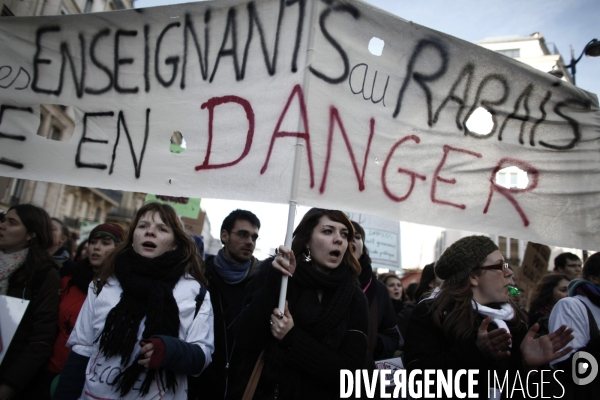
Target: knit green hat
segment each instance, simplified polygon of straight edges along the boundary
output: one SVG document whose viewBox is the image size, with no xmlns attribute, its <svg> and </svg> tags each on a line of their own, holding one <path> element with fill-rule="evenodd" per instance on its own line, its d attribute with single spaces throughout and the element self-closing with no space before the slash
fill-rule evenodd
<svg viewBox="0 0 600 400">
<path fill-rule="evenodd" d="M 477 267 L 490 254 L 498 249 L 497 245 L 487 236 L 469 236 L 460 239 L 447 248 L 435 264 L 435 274 L 449 284 L 453 284 L 461 281 L 467 277 L 471 271 Z"/>
</svg>

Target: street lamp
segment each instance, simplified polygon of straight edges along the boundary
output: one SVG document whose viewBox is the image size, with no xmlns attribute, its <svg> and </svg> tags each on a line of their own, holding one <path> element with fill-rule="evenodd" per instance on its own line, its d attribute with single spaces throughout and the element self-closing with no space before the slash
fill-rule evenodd
<svg viewBox="0 0 600 400">
<path fill-rule="evenodd" d="M 596 39 L 592 39 L 584 48 L 580 56 L 576 59 L 574 59 L 574 51 L 571 46 L 571 62 L 564 68 L 571 68 L 571 75 L 573 79 L 573 84 L 575 85 L 576 64 L 580 61 L 584 53 L 590 57 L 596 57 L 600 56 L 600 42 Z"/>
</svg>

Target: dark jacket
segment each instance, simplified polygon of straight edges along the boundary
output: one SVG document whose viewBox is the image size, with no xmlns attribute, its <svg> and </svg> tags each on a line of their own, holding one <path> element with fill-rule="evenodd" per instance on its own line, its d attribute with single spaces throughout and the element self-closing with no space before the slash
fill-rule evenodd
<svg viewBox="0 0 600 400">
<path fill-rule="evenodd" d="M 360 284 L 366 296 L 369 307 L 369 313 L 376 312 L 376 318 L 369 317 L 369 351 L 367 357 L 367 361 L 370 365 L 375 361 L 394 357 L 394 353 L 402 347 L 404 342 L 396 325 L 396 314 L 387 288 L 383 282 L 379 281 L 373 272 L 370 260 L 366 254 L 360 257 L 361 272 L 358 278 Z"/>
<path fill-rule="evenodd" d="M 215 349 L 212 355 L 212 362 L 202 373 L 199 377 L 188 377 L 189 386 L 188 399 L 194 399 L 221 400 L 225 398 L 227 388 L 236 378 L 234 372 L 236 364 L 235 359 L 238 353 L 235 348 L 233 335 L 229 327 L 241 311 L 244 295 L 244 289 L 251 280 L 252 269 L 256 264 L 256 259 L 254 259 L 248 276 L 241 282 L 234 285 L 225 283 L 215 269 L 214 256 L 208 256 L 205 261 L 206 267 L 205 276 L 208 281 L 208 288 L 214 315 L 214 339 Z"/>
<path fill-rule="evenodd" d="M 25 279 L 25 271 L 21 268 L 14 272 L 9 281 L 8 296 L 30 300 L 28 307 L 0 366 L 0 376 L 1 382 L 7 384 L 17 390 L 16 399 L 26 399 L 31 398 L 28 392 L 36 387 L 33 379 L 43 368 L 51 354 L 57 331 L 58 309 L 60 281 L 58 270 L 54 263 L 37 268 L 31 281 Z"/>
<path fill-rule="evenodd" d="M 402 336 L 404 338 L 406 337 L 408 325 L 412 311 L 416 308 L 417 304 L 416 303 L 404 302 L 402 310 L 398 316 L 396 322 Z"/>
<path fill-rule="evenodd" d="M 420 302 L 412 312 L 405 340 L 405 365 L 408 373 L 413 370 L 435 369 L 445 371 L 449 370 L 453 371 L 475 369 L 480 370 L 475 379 L 479 382 L 474 391 L 481 398 L 488 399 L 488 371 L 495 371 L 501 382 L 505 376 L 505 371 L 509 371 L 508 380 L 508 388 L 512 389 L 516 372 L 520 371 L 521 377 L 528 376 L 521 363 L 520 345 L 527 331 L 527 327 L 524 323 L 519 327 L 511 328 L 512 340 L 512 346 L 509 358 L 498 362 L 486 358 L 479 350 L 476 345 L 477 330 L 473 331 L 473 336 L 467 340 L 458 341 L 445 335 L 441 328 L 434 323 L 430 310 L 431 300 L 425 300 Z M 461 378 L 461 391 L 466 392 L 468 388 L 466 375 Z M 517 391 L 509 398 L 522 398 L 522 393 Z M 477 317 L 478 325 L 486 318 L 478 313 Z M 488 332 L 497 329 L 496 324 L 491 323 L 488 328 Z M 429 391 L 437 393 L 437 388 L 434 384 Z M 450 396 L 440 398 L 454 398 Z M 503 391 L 505 397 L 507 392 Z"/>
<path fill-rule="evenodd" d="M 341 369 L 364 369 L 367 345 L 368 313 L 366 298 L 356 279 L 351 302 L 341 322 L 324 337 L 316 338 L 310 335 L 299 320 L 298 315 L 316 315 L 333 302 L 333 290 L 325 290 L 319 303 L 317 291 L 302 285 L 293 277 L 288 280 L 287 298 L 292 319 L 296 313 L 295 325 L 280 342 L 272 336 L 269 322 L 273 309 L 277 307 L 281 278 L 281 274 L 271 266 L 271 258 L 261 264 L 254 279 L 247 289 L 246 306 L 234 325 L 237 349 L 243 351 L 243 359 L 240 366 L 239 383 L 232 394 L 236 398 L 241 398 L 260 353 L 264 349 L 264 365 L 254 397 L 254 400 L 279 398 L 288 400 L 299 399 L 326 399 L 339 398 Z M 329 345 L 325 343 L 340 343 L 337 345 Z"/>
<path fill-rule="evenodd" d="M 375 291 L 377 319 L 376 333 L 377 337 L 373 353 L 373 361 L 393 358 L 395 352 L 403 347 L 404 341 L 396 325 L 396 318 L 392 303 L 386 286 L 380 281 L 374 277 L 373 284 L 375 287 Z M 372 309 L 372 299 L 369 305 L 369 309 Z M 370 325 L 369 332 L 373 328 Z M 366 298 L 369 299 L 368 293 Z"/>
</svg>

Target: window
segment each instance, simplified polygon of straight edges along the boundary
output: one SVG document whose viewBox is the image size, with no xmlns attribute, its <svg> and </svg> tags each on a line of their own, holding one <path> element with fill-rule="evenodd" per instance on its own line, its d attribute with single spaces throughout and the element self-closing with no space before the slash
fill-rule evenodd
<svg viewBox="0 0 600 400">
<path fill-rule="evenodd" d="M 52 125 L 49 130 L 47 138 L 50 139 L 54 140 L 59 141 L 61 140 L 62 132 L 60 129 L 53 125 Z"/>
<path fill-rule="evenodd" d="M 497 50 L 496 52 L 511 58 L 516 58 L 520 57 L 520 49 L 506 49 L 504 50 Z"/>
<path fill-rule="evenodd" d="M 22 193 L 25 185 L 25 181 L 21 179 L 17 179 L 15 184 L 11 195 L 9 201 L 9 205 L 11 206 L 19 204 L 21 199 Z"/>
<path fill-rule="evenodd" d="M 75 215 L 75 197 L 73 193 L 69 193 L 66 199 L 66 206 L 65 208 L 67 211 L 66 217 L 74 217 Z"/>
<path fill-rule="evenodd" d="M 81 219 L 84 220 L 88 220 L 88 216 L 89 204 L 87 201 L 84 201 L 81 206 Z"/>
<path fill-rule="evenodd" d="M 505 172 L 501 172 L 496 174 L 496 184 L 508 188 L 510 187 L 507 177 L 508 179 L 509 174 Z"/>
<path fill-rule="evenodd" d="M 517 187 L 518 185 L 518 181 L 517 177 L 518 177 L 517 173 L 510 173 L 510 187 Z"/>
<path fill-rule="evenodd" d="M 93 0 L 87 0 L 84 7 L 84 13 L 88 13 L 91 12 L 93 4 Z"/>
<path fill-rule="evenodd" d="M 498 239 L 498 246 L 500 251 L 504 256 L 506 261 L 513 265 L 520 265 L 519 250 L 519 243 L 518 239 L 499 236 Z"/>
</svg>

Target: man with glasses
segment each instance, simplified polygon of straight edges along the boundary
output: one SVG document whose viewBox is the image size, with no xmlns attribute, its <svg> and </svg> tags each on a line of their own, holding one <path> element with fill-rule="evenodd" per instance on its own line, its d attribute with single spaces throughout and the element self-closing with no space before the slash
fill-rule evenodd
<svg viewBox="0 0 600 400">
<path fill-rule="evenodd" d="M 229 327 L 241 310 L 245 286 L 250 281 L 252 272 L 258 261 L 253 256 L 260 227 L 260 221 L 251 211 L 237 209 L 230 213 L 224 220 L 221 227 L 221 240 L 223 247 L 216 256 L 207 256 L 205 261 L 206 267 L 205 275 L 209 283 L 209 291 L 214 314 L 214 326 L 215 350 L 212 356 L 212 362 L 198 378 L 190 378 L 188 399 L 216 399 L 221 400 L 226 397 L 228 388 L 234 383 L 235 377 L 231 369 L 235 367 L 235 358 L 237 354 L 234 348 L 233 337 Z"/>
</svg>

